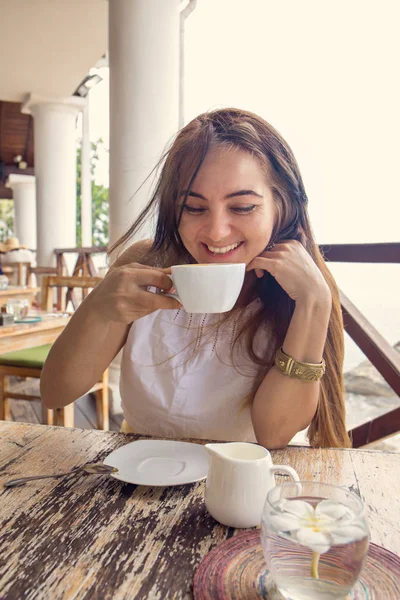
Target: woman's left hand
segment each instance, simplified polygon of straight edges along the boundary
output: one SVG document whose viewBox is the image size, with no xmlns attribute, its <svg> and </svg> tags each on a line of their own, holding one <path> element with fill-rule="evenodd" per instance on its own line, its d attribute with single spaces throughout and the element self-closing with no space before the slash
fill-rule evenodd
<svg viewBox="0 0 400 600">
<path fill-rule="evenodd" d="M 318 300 L 331 301 L 331 295 L 330 290 L 322 274 L 313 260 L 301 243 L 295 240 L 289 240 L 278 243 L 271 249 L 254 258 L 247 266 L 247 271 L 254 270 L 257 277 L 262 277 L 265 271 L 269 272 L 277 281 L 286 292 L 296 303 L 310 300 Z"/>
</svg>

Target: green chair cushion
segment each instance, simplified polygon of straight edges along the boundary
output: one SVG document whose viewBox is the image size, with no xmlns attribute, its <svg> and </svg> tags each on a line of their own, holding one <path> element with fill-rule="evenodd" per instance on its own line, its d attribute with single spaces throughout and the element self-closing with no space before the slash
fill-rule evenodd
<svg viewBox="0 0 400 600">
<path fill-rule="evenodd" d="M 48 344 L 44 345 L 2 354 L 0 356 L 0 364 L 14 366 L 37 368 L 42 368 L 50 350 L 52 344 Z"/>
</svg>

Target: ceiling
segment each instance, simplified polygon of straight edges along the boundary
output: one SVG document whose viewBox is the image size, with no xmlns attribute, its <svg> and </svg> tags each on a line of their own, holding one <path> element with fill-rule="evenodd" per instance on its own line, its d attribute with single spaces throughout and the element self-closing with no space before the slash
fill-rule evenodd
<svg viewBox="0 0 400 600">
<path fill-rule="evenodd" d="M 72 95 L 81 81 L 107 50 L 107 22 L 108 0 L 0 0 L 1 17 L 0 22 L 0 93 L 0 101 L 22 102 L 26 94 L 33 93 L 43 96 L 62 97 Z"/>
<path fill-rule="evenodd" d="M 0 167 L 0 198 L 12 197 L 12 191 L 4 187 L 4 177 L 12 172 L 20 172 L 13 160 L 16 155 L 20 154 L 28 165 L 27 173 L 33 171 L 33 131 L 32 116 L 20 113 L 20 104 L 29 93 L 53 99 L 71 96 L 85 77 L 107 51 L 108 17 L 108 0 L 0 0 L 0 55 L 3 59 L 0 63 Z"/>
</svg>

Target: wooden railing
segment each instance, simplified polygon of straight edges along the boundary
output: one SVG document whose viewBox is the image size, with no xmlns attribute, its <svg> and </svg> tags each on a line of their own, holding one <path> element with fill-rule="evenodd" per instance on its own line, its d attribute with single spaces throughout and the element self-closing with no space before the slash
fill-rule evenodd
<svg viewBox="0 0 400 600">
<path fill-rule="evenodd" d="M 340 295 L 345 330 L 355 342 L 398 396 L 400 396 L 400 356 L 365 317 L 360 312 L 341 290 Z M 327 262 L 363 263 L 400 263 L 400 243 L 380 243 L 378 244 L 349 244 L 321 245 L 320 248 Z M 400 431 L 400 407 L 361 425 L 350 431 L 354 447 L 360 447 L 396 433 Z"/>
</svg>

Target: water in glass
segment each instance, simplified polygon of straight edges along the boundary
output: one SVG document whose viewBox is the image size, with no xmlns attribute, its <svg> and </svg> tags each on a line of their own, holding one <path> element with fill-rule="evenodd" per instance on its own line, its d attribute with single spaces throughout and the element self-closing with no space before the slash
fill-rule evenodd
<svg viewBox="0 0 400 600">
<path fill-rule="evenodd" d="M 284 484 L 273 489 L 268 495 L 264 509 L 261 527 L 261 538 L 267 565 L 272 579 L 283 597 L 289 600 L 334 600 L 347 599 L 358 578 L 367 554 L 369 542 L 369 534 L 362 503 L 358 496 L 346 489 L 328 485 L 302 481 L 300 484 Z"/>
</svg>

